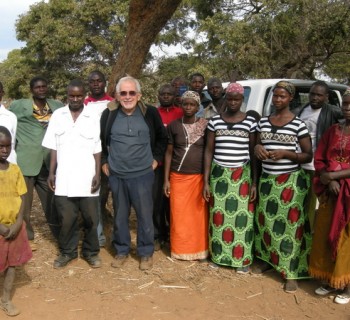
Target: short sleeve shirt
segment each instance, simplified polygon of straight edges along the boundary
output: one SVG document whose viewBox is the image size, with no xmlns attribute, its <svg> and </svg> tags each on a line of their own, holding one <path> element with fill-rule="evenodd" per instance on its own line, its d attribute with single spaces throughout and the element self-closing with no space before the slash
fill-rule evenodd
<svg viewBox="0 0 350 320">
<path fill-rule="evenodd" d="M 298 140 L 309 136 L 308 130 L 304 122 L 299 117 L 295 117 L 288 123 L 283 126 L 275 126 L 270 122 L 269 117 L 262 117 L 258 124 L 257 131 L 260 132 L 260 137 L 261 143 L 267 151 L 280 149 L 294 152 L 298 151 L 299 144 Z M 287 159 L 274 160 L 270 159 L 267 159 L 262 162 L 263 171 L 269 174 L 280 174 L 293 172 L 299 169 L 299 165 L 291 160 Z"/>
<path fill-rule="evenodd" d="M 250 116 L 246 116 L 242 121 L 235 123 L 226 123 L 220 115 L 216 115 L 208 122 L 208 130 L 215 133 L 215 146 L 213 160 L 215 162 L 221 166 L 226 167 L 231 167 L 233 168 L 241 166 L 250 160 L 249 146 L 250 138 L 250 134 L 255 133 L 257 124 L 254 118 Z"/>
<path fill-rule="evenodd" d="M 100 130 L 99 119 L 96 115 L 91 114 L 84 109 L 75 122 L 73 120 L 68 106 L 56 110 L 51 117 L 49 125 L 42 144 L 45 147 L 57 151 L 57 161 L 56 180 L 55 195 L 73 197 L 79 197 L 98 196 L 99 192 L 91 193 L 91 188 L 92 180 L 96 172 L 96 167 L 94 155 L 101 152 Z"/>
<path fill-rule="evenodd" d="M 205 132 L 207 124 L 207 120 L 203 118 L 199 118 L 194 124 L 184 124 L 181 119 L 176 120 L 170 123 L 171 124 L 167 127 L 168 135 L 168 143 L 173 145 L 173 152 L 171 166 L 171 171 L 186 174 L 201 174 L 203 171 L 203 161 L 205 141 Z"/>
<path fill-rule="evenodd" d="M 25 194 L 27 191 L 26 185 L 22 174 L 19 167 L 15 164 L 10 163 L 7 170 L 0 170 L 0 224 L 10 225 L 15 223 L 18 215 L 22 200 L 21 199 L 21 195 Z"/>
</svg>

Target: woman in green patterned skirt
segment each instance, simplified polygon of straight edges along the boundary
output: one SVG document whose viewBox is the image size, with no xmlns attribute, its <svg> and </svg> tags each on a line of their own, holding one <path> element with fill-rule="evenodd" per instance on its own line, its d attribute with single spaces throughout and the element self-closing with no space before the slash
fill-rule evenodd
<svg viewBox="0 0 350 320">
<path fill-rule="evenodd" d="M 210 202 L 209 237 L 209 249 L 212 261 L 216 264 L 226 266 L 235 267 L 238 273 L 247 273 L 249 266 L 253 261 L 252 252 L 254 230 L 253 226 L 254 218 L 254 203 L 256 196 L 256 177 L 255 170 L 251 172 L 251 157 L 255 143 L 256 120 L 240 110 L 243 100 L 244 88 L 237 83 L 231 83 L 226 90 L 224 105 L 227 109 L 223 114 L 215 116 L 209 121 L 204 163 L 204 179 L 205 183 L 203 193 L 205 199 Z"/>
<path fill-rule="evenodd" d="M 311 239 L 309 224 L 304 209 L 304 203 L 310 184 L 308 177 L 299 164 L 310 162 L 312 158 L 311 140 L 305 123 L 289 111 L 289 104 L 292 100 L 295 90 L 294 86 L 286 81 L 280 81 L 274 87 L 272 101 L 276 111 L 268 117 L 264 117 L 260 120 L 257 128 L 258 134 L 255 155 L 262 163 L 262 172 L 259 183 L 259 201 L 255 216 L 257 228 L 255 239 L 256 256 L 265 262 L 259 267 L 252 271 L 259 274 L 271 266 L 279 272 L 286 281 L 284 291 L 291 293 L 297 290 L 297 279 L 308 278 L 308 256 L 310 251 Z"/>
</svg>

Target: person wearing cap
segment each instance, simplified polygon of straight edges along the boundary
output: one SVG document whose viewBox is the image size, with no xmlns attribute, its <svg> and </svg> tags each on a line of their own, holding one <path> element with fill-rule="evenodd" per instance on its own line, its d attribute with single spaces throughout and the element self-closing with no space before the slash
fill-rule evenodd
<svg viewBox="0 0 350 320">
<path fill-rule="evenodd" d="M 209 120 L 204 162 L 204 186 L 203 195 L 210 204 L 209 232 L 209 249 L 212 262 L 218 265 L 236 268 L 237 273 L 247 273 L 253 260 L 254 218 L 254 202 L 256 198 L 256 190 L 257 174 L 255 169 L 253 153 L 255 144 L 257 123 L 253 117 L 247 115 L 240 110 L 244 97 L 244 89 L 239 83 L 231 83 L 227 88 L 224 102 L 226 109 L 224 113 L 215 116 Z"/>
<path fill-rule="evenodd" d="M 208 253 L 208 209 L 207 204 L 202 196 L 203 184 L 203 158 L 207 120 L 196 116 L 200 105 L 200 97 L 198 93 L 194 91 L 186 91 L 182 97 L 182 106 L 184 113 L 183 117 L 172 122 L 167 126 L 168 134 L 168 144 L 165 156 L 164 171 L 164 194 L 170 198 L 170 245 L 171 257 L 180 260 L 197 260 L 201 261 L 206 260 Z"/>
<path fill-rule="evenodd" d="M 276 111 L 267 117 L 262 117 L 257 126 L 258 133 L 255 154 L 262 164 L 262 172 L 260 178 L 258 191 L 259 199 L 255 214 L 257 230 L 255 237 L 255 251 L 258 258 L 263 262 L 252 270 L 256 273 L 261 273 L 271 267 L 280 273 L 285 282 L 284 289 L 286 293 L 293 293 L 298 289 L 297 279 L 309 278 L 308 271 L 308 263 L 311 244 L 311 237 L 308 217 L 305 211 L 305 199 L 310 187 L 310 179 L 300 165 L 311 161 L 312 157 L 311 139 L 307 128 L 304 122 L 289 110 L 289 104 L 292 100 L 295 92 L 294 86 L 286 81 L 280 81 L 274 86 L 272 101 Z"/>
</svg>

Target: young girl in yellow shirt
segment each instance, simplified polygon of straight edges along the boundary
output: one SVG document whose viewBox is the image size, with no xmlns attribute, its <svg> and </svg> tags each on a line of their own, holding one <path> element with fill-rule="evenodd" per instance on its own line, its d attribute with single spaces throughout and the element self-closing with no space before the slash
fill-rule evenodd
<svg viewBox="0 0 350 320">
<path fill-rule="evenodd" d="M 23 176 L 18 166 L 7 161 L 11 151 L 11 133 L 4 127 L 0 125 L 0 219 L 0 273 L 4 272 L 5 277 L 3 288 L 3 294 L 0 300 L 0 307 L 8 316 L 17 316 L 20 312 L 14 305 L 11 300 L 11 292 L 13 287 L 15 276 L 15 267 L 23 264 L 30 260 L 32 253 L 28 241 L 25 226 L 23 222 L 23 196 L 27 191 Z"/>
</svg>

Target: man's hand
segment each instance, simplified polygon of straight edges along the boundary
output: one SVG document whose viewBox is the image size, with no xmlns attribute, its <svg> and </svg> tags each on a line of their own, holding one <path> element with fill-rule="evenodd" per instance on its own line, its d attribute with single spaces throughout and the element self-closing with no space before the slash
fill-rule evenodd
<svg viewBox="0 0 350 320">
<path fill-rule="evenodd" d="M 93 177 L 92 182 L 91 189 L 91 193 L 95 193 L 98 189 L 100 186 L 100 174 L 97 174 Z"/>
</svg>

